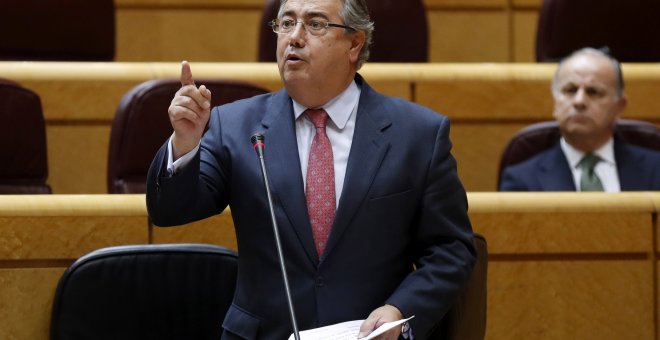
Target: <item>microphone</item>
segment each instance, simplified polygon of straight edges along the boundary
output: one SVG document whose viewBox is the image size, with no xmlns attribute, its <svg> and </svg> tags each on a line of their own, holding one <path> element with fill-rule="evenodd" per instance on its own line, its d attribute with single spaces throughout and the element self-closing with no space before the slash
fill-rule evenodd
<svg viewBox="0 0 660 340">
<path fill-rule="evenodd" d="M 271 217 L 271 221 L 275 238 L 278 255 L 288 304 L 288 307 L 292 324 L 294 337 L 295 340 L 300 340 L 300 337 L 298 329 L 288 280 L 282 248 L 280 240 L 278 227 L 274 211 L 273 204 L 264 157 L 265 143 L 265 137 L 261 134 L 258 133 L 251 136 L 251 141 L 260 161 L 262 175 L 266 190 L 270 213 Z"/>
</svg>

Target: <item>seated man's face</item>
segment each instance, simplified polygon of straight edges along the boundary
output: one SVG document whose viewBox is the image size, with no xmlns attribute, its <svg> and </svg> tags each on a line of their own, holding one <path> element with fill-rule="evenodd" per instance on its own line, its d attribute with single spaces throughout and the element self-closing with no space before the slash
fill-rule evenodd
<svg viewBox="0 0 660 340">
<path fill-rule="evenodd" d="M 559 71 L 553 91 L 554 101 L 554 116 L 559 123 L 563 134 L 566 138 L 574 137 L 579 138 L 586 137 L 606 141 L 612 136 L 615 121 L 626 105 L 625 97 L 617 95 L 616 72 L 611 62 L 604 57 L 590 54 L 580 54 L 564 62 Z"/>
</svg>

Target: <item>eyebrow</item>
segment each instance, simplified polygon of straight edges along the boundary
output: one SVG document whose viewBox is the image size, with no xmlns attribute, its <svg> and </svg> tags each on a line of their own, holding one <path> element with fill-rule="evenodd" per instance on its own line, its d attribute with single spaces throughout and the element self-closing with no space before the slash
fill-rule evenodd
<svg viewBox="0 0 660 340">
<path fill-rule="evenodd" d="M 315 12 L 311 11 L 313 12 L 308 12 L 303 15 L 304 18 L 311 18 L 320 17 L 324 19 L 329 20 L 329 18 L 327 14 L 322 12 Z M 283 12 L 282 16 L 290 16 L 294 17 L 296 16 L 294 12 L 295 11 L 290 10 Z"/>
</svg>

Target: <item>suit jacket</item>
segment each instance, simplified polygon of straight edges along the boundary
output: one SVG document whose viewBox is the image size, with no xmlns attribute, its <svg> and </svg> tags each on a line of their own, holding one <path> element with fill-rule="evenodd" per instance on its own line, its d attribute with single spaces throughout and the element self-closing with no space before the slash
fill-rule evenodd
<svg viewBox="0 0 660 340">
<path fill-rule="evenodd" d="M 504 168 L 500 183 L 500 191 L 577 191 L 569 164 L 558 142 L 555 146 L 523 162 Z M 615 139 L 614 144 L 614 152 L 621 189 L 621 191 L 651 191 L 660 190 L 660 152 L 621 142 Z"/>
<path fill-rule="evenodd" d="M 235 297 L 223 323 L 223 339 L 286 339 L 292 331 L 260 164 L 250 141 L 251 134 L 262 133 L 265 137 L 265 159 L 298 326 L 302 330 L 345 321 L 366 318 L 372 310 L 387 303 L 398 307 L 405 316 L 415 316 L 411 323 L 416 339 L 425 339 L 450 307 L 468 280 L 475 256 L 464 188 L 457 176 L 455 160 L 450 153 L 449 118 L 412 103 L 378 94 L 357 75 L 356 80 L 362 91 L 357 111 L 356 124 L 343 190 L 325 252 L 320 259 L 315 248 L 308 216 L 296 140 L 291 99 L 284 90 L 214 108 L 198 154 L 180 173 L 168 177 L 165 169 L 166 145 L 159 151 L 149 171 L 147 190 L 147 207 L 153 223 L 160 226 L 179 225 L 220 213 L 228 204 L 231 208 L 239 249 L 239 269 Z"/>
</svg>

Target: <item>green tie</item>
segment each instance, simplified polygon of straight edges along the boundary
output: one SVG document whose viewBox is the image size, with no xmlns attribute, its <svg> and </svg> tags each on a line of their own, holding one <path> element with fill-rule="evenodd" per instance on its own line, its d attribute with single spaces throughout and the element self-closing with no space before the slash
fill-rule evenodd
<svg viewBox="0 0 660 340">
<path fill-rule="evenodd" d="M 580 181 L 580 185 L 581 191 L 604 191 L 602 184 L 599 178 L 595 173 L 594 169 L 596 165 L 601 159 L 596 155 L 590 153 L 586 154 L 579 164 L 582 170 L 582 173 Z"/>
</svg>

